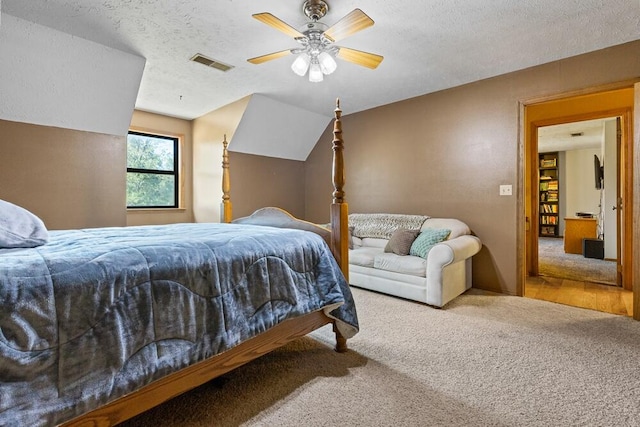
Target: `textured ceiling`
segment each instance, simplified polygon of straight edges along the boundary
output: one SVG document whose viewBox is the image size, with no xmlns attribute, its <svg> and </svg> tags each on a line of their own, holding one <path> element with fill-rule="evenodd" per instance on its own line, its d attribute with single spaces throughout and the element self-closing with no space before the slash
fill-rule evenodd
<svg viewBox="0 0 640 427">
<path fill-rule="evenodd" d="M 614 117 L 607 119 L 597 119 L 564 124 L 541 127 L 538 130 L 538 152 L 566 151 L 593 148 L 601 149 L 604 145 L 604 128 L 606 121 L 616 119 Z"/>
<path fill-rule="evenodd" d="M 192 119 L 254 93 L 330 117 L 336 97 L 340 97 L 345 114 L 367 109 L 446 88 L 630 41 L 640 39 L 640 0 L 433 0 L 411 1 L 367 0 L 327 0 L 331 9 L 322 21 L 330 25 L 355 8 L 360 8 L 375 21 L 375 25 L 341 41 L 340 45 L 383 55 L 385 59 L 375 71 L 338 60 L 338 70 L 320 83 L 312 83 L 290 71 L 292 56 L 259 65 L 250 64 L 245 59 L 298 46 L 294 40 L 252 18 L 253 13 L 270 12 L 297 29 L 307 20 L 301 11 L 302 1 L 288 0 L 3 0 L 1 6 L 4 13 L 147 58 L 135 108 L 182 118 Z M 197 52 L 235 67 L 226 73 L 188 60 Z"/>
</svg>

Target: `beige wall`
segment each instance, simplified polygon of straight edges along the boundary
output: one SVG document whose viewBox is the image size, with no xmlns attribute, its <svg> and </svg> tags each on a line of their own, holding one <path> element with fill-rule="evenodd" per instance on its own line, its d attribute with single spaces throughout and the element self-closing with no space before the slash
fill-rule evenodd
<svg viewBox="0 0 640 427">
<path fill-rule="evenodd" d="M 125 180 L 126 162 L 126 141 L 125 137 L 6 121 L 0 120 L 0 198 L 24 207 L 42 218 L 49 229 L 68 229 L 107 226 L 123 226 L 126 222 Z"/>
<path fill-rule="evenodd" d="M 27 208 L 41 217 L 49 229 L 72 229 L 76 228 L 183 222 L 193 222 L 192 195 L 192 149 L 191 122 L 144 112 L 135 111 L 132 120 L 132 127 L 141 131 L 155 132 L 181 137 L 183 174 L 182 185 L 184 208 L 168 211 L 156 210 L 126 211 L 126 137 L 109 135 L 0 120 L 0 198 Z"/>
<path fill-rule="evenodd" d="M 602 150 L 599 146 L 598 148 L 591 148 L 565 151 L 564 161 L 559 166 L 564 169 L 562 176 L 566 181 L 564 185 L 565 192 L 560 193 L 560 197 L 566 199 L 566 208 L 564 212 L 566 217 L 575 217 L 577 212 L 591 212 L 597 215 L 600 213 L 601 191 L 595 188 L 594 167 L 594 155 L 598 155 L 600 159 Z M 564 226 L 562 230 L 564 236 Z M 611 235 L 613 240 L 614 234 Z M 563 222 L 565 218 L 561 218 Z"/>
<path fill-rule="evenodd" d="M 282 208 L 298 218 L 304 218 L 305 212 L 305 179 L 304 162 L 252 155 L 249 154 L 230 152 L 231 198 L 233 205 L 233 217 L 237 218 L 249 215 L 257 209 L 262 207 L 271 206 Z"/>
<path fill-rule="evenodd" d="M 524 249 L 517 247 L 517 200 L 523 195 L 518 193 L 520 144 L 519 113 L 521 103 L 529 100 L 636 78 L 640 76 L 640 41 L 619 46 L 430 94 L 343 117 L 346 172 L 346 196 L 351 212 L 386 212 L 421 213 L 436 217 L 456 217 L 466 222 L 483 243 L 483 250 L 473 258 L 473 287 L 511 294 L 517 294 L 517 257 Z M 331 199 L 331 129 L 328 127 L 306 163 L 306 220 L 324 222 L 327 218 L 327 207 Z M 499 196 L 500 184 L 513 184 L 514 196 Z M 343 110 L 348 113 L 348 99 L 342 99 Z"/>
<path fill-rule="evenodd" d="M 202 221 L 218 221 L 221 198 L 221 155 L 223 135 L 228 132 L 227 139 L 231 138 L 244 109 L 248 97 L 237 105 L 192 121 L 183 120 L 141 111 L 134 111 L 130 129 L 181 137 L 182 189 L 183 208 L 167 210 L 126 210 L 126 137 L 108 135 L 5 121 L 0 121 L 0 198 L 22 206 L 32 211 L 42 218 L 49 229 L 60 229 Z M 231 174 L 234 217 L 244 216 L 263 206 L 279 206 L 300 217 L 304 217 L 304 162 L 264 157 L 232 152 L 230 156 L 232 167 Z M 200 189 L 200 205 L 194 202 L 194 185 Z M 194 150 L 193 133 L 197 133 L 198 149 Z M 197 220 L 194 213 L 199 205 L 202 216 Z M 229 116 L 230 110 L 235 110 L 237 114 Z M 194 169 L 198 171 L 194 180 Z"/>
<path fill-rule="evenodd" d="M 196 222 L 220 222 L 220 205 L 222 201 L 222 190 L 221 186 L 222 176 L 222 142 L 225 138 L 229 142 L 230 174 L 230 193 L 233 211 L 233 219 L 248 215 L 257 209 L 266 206 L 276 206 L 282 208 L 299 217 L 303 217 L 305 200 L 304 173 L 304 162 L 233 152 L 233 137 L 246 109 L 251 97 L 247 96 L 236 102 L 202 116 L 194 120 L 193 130 L 194 140 L 194 209 Z"/>
<path fill-rule="evenodd" d="M 158 134 L 180 138 L 180 154 L 181 174 L 180 183 L 181 201 L 179 209 L 133 209 L 127 210 L 127 225 L 165 224 L 169 223 L 194 222 L 193 205 L 193 152 L 192 121 L 175 118 L 136 110 L 133 114 L 130 127 L 131 130 Z"/>
<path fill-rule="evenodd" d="M 640 41 L 607 49 L 388 105 L 343 117 L 346 171 L 346 196 L 352 212 L 391 212 L 420 213 L 442 217 L 456 217 L 464 220 L 483 241 L 484 248 L 473 260 L 473 281 L 475 287 L 512 294 L 517 293 L 517 220 L 519 170 L 520 104 L 529 100 L 640 77 Z M 125 205 L 126 139 L 122 137 L 4 121 L 0 121 L 0 198 L 19 204 L 41 216 L 50 229 L 189 221 L 219 221 L 221 144 L 224 133 L 230 141 L 247 103 L 245 98 L 234 105 L 190 122 L 139 112 L 134 113 L 132 125 L 146 130 L 184 134 L 185 210 L 169 214 L 144 213 L 127 216 Z M 305 163 L 231 152 L 231 190 L 235 217 L 247 215 L 257 208 L 267 205 L 283 207 L 295 215 L 316 222 L 327 222 L 331 191 L 331 129 L 330 125 Z M 500 184 L 513 184 L 514 196 L 498 196 Z M 192 177 L 201 194 L 197 198 L 189 187 Z M 193 130 L 193 146 L 189 141 L 189 123 Z M 347 114 L 349 99 L 342 99 L 343 108 Z"/>
<path fill-rule="evenodd" d="M 233 103 L 199 117 L 193 121 L 193 131 L 194 149 L 193 154 L 194 188 L 194 199 L 193 203 L 195 222 L 220 222 L 220 207 L 222 200 L 222 162 L 223 140 L 231 141 L 251 96 L 247 96 Z M 235 186 L 232 179 L 231 188 L 233 192 Z M 232 202 L 236 201 L 232 197 Z"/>
</svg>

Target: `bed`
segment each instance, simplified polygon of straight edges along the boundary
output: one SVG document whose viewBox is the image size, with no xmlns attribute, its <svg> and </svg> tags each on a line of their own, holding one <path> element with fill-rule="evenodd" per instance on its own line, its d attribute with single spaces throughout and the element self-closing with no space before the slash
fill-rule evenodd
<svg viewBox="0 0 640 427">
<path fill-rule="evenodd" d="M 43 231 L 38 219 L 22 211 L 18 212 L 37 224 L 29 238 L 39 242 L 0 249 L 0 425 L 114 425 L 208 381 L 329 323 L 336 333 L 336 351 L 346 351 L 346 340 L 358 332 L 357 315 L 345 275 L 348 270 L 347 209 L 342 188 L 344 183 L 339 101 L 335 108 L 333 177 L 334 187 L 330 230 L 296 219 L 278 208 L 262 209 L 250 216 L 232 221 L 229 191 L 229 160 L 224 138 L 222 222 L 213 224 L 175 224 L 160 226 L 114 227 L 77 230 Z"/>
</svg>

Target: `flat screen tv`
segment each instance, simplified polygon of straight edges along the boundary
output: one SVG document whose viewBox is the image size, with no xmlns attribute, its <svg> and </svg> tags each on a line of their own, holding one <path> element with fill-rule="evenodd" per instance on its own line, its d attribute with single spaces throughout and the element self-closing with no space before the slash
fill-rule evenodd
<svg viewBox="0 0 640 427">
<path fill-rule="evenodd" d="M 594 168 L 595 184 L 595 188 L 598 189 L 603 189 L 604 172 L 603 168 L 597 155 L 594 155 Z"/>
</svg>

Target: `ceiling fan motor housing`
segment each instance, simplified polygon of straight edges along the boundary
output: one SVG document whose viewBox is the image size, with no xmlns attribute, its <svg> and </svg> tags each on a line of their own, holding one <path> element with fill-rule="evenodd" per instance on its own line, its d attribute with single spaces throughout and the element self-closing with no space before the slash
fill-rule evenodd
<svg viewBox="0 0 640 427">
<path fill-rule="evenodd" d="M 329 9 L 328 5 L 325 1 L 321 0 L 306 0 L 303 5 L 303 11 L 306 16 L 313 21 L 317 21 L 324 17 Z"/>
<path fill-rule="evenodd" d="M 307 22 L 300 30 L 300 32 L 307 36 L 311 33 L 316 33 L 320 34 L 324 32 L 328 29 L 328 26 L 323 23 L 319 22 Z"/>
<path fill-rule="evenodd" d="M 320 54 L 321 52 L 326 51 L 335 56 L 337 49 L 331 46 L 332 40 L 328 39 L 324 34 L 328 27 L 324 23 L 318 22 L 308 22 L 299 30 L 306 37 L 296 38 L 297 41 L 302 44 L 304 48 L 292 50 L 293 53 L 298 53 L 305 52 L 313 58 Z"/>
</svg>

